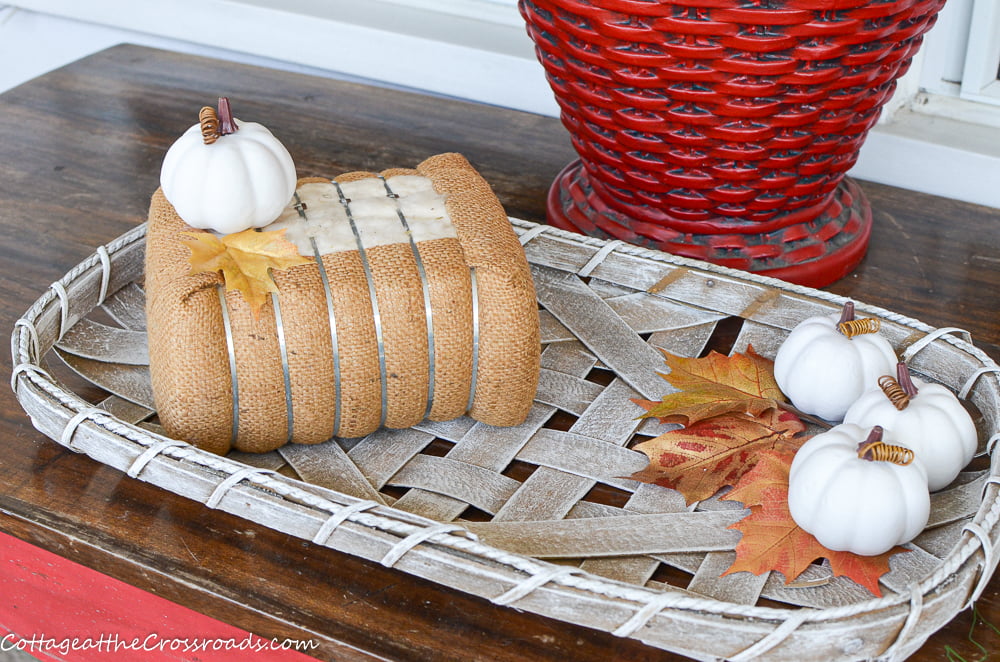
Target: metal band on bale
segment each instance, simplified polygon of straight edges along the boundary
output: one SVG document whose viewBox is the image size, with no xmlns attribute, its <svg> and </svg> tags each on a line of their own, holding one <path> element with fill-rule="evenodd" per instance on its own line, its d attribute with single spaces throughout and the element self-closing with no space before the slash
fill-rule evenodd
<svg viewBox="0 0 1000 662">
<path fill-rule="evenodd" d="M 433 405 L 435 385 L 435 355 L 433 314 L 429 284 L 424 265 L 410 228 L 398 200 L 399 196 L 392 191 L 386 179 L 380 175 L 378 177 L 381 181 L 386 191 L 387 196 L 395 201 L 395 206 L 398 218 L 408 237 L 410 246 L 416 265 L 420 279 L 425 308 L 426 329 L 428 341 L 428 358 L 429 362 L 428 381 L 427 404 L 424 417 L 429 417 Z"/>
<path fill-rule="evenodd" d="M 477 276 L 475 267 L 470 267 L 471 294 L 472 296 L 472 317 L 473 347 L 470 390 L 466 411 L 471 411 L 474 403 L 477 385 L 478 368 L 479 360 L 480 326 L 479 313 L 479 297 Z"/>
<path fill-rule="evenodd" d="M 336 319 L 333 304 L 333 299 L 328 276 L 314 236 L 310 234 L 309 238 L 320 276 L 326 303 L 329 323 L 334 375 L 334 422 L 331 436 L 337 436 L 340 427 L 341 411 L 341 371 Z M 299 195 L 295 192 L 295 208 L 302 219 L 308 224 L 309 219 Z"/>
<path fill-rule="evenodd" d="M 384 426 L 387 415 L 387 375 L 383 331 L 375 287 L 370 266 L 366 252 L 363 245 L 360 233 L 350 208 L 350 200 L 346 198 L 341 187 L 338 182 L 332 180 L 348 219 L 357 247 L 368 286 L 373 319 L 376 335 L 381 387 L 381 407 L 379 427 Z"/>
<path fill-rule="evenodd" d="M 217 285 L 216 289 L 219 297 L 222 316 L 231 377 L 232 397 L 232 419 L 230 445 L 235 445 L 238 437 L 239 417 L 239 394 L 237 375 L 237 368 L 233 334 L 226 296 L 223 285 Z"/>
<path fill-rule="evenodd" d="M 278 295 L 272 291 L 271 298 L 274 310 L 277 336 L 282 367 L 286 409 L 287 431 L 286 443 L 290 443 L 292 439 L 294 426 L 293 415 L 293 404 L 290 373 L 284 327 Z"/>
</svg>

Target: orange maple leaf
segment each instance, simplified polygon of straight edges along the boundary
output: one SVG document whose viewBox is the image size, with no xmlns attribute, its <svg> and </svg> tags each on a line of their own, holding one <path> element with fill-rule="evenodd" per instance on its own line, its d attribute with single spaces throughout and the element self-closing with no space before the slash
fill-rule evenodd
<svg viewBox="0 0 1000 662">
<path fill-rule="evenodd" d="M 689 425 L 697 421 L 733 412 L 743 412 L 756 416 L 784 401 L 784 397 L 773 377 L 773 362 L 756 353 L 750 346 L 745 354 L 735 353 L 729 357 L 714 351 L 702 358 L 684 358 L 664 352 L 666 364 L 670 370 L 660 375 L 678 390 L 665 396 L 658 402 L 637 399 L 635 402 L 647 410 L 643 418 L 655 417 L 666 423 L 678 423 Z"/>
<path fill-rule="evenodd" d="M 795 451 L 785 448 L 761 452 L 754 467 L 744 475 L 724 499 L 738 501 L 750 509 L 750 514 L 729 527 L 741 531 L 743 535 L 736 548 L 736 560 L 722 576 L 741 571 L 747 571 L 757 575 L 770 571 L 781 572 L 788 584 L 798 577 L 817 559 L 828 558 L 833 575 L 847 577 L 881 598 L 880 577 L 889 571 L 889 559 L 892 555 L 910 550 L 898 546 L 879 556 L 863 556 L 848 552 L 835 552 L 824 547 L 810 534 L 799 527 L 792 518 L 787 506 L 788 474 Z"/>
<path fill-rule="evenodd" d="M 635 480 L 651 483 L 678 490 L 691 503 L 709 498 L 723 487 L 733 485 L 756 464 L 758 453 L 769 449 L 789 447 L 795 450 L 802 442 L 793 438 L 806 428 L 794 414 L 771 407 L 757 416 L 740 413 L 733 413 L 699 421 L 685 428 L 667 432 L 653 439 L 637 444 L 634 449 L 645 453 L 650 459 L 650 466 L 630 477 Z"/>
<path fill-rule="evenodd" d="M 279 291 L 271 275 L 271 270 L 280 270 L 311 262 L 312 258 L 299 255 L 297 247 L 284 237 L 284 230 L 272 231 L 259 231 L 251 229 L 219 237 L 210 232 L 183 232 L 192 239 L 180 239 L 191 249 L 190 274 L 222 272 L 227 291 L 239 291 L 250 306 L 256 320 L 270 293 Z"/>
</svg>

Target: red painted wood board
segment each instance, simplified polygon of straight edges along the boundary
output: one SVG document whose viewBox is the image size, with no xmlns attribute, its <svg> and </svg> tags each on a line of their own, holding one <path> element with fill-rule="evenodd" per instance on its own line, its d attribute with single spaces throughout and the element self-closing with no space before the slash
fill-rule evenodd
<svg viewBox="0 0 1000 662">
<path fill-rule="evenodd" d="M 150 662 L 236 662 L 250 660 L 263 660 L 279 662 L 306 662 L 314 659 L 296 650 L 309 651 L 319 644 L 314 642 L 264 638 L 186 608 L 8 535 L 0 532 L 0 658 L 5 651 L 21 650 L 43 661 L 86 662 L 105 662 L 138 659 Z"/>
</svg>

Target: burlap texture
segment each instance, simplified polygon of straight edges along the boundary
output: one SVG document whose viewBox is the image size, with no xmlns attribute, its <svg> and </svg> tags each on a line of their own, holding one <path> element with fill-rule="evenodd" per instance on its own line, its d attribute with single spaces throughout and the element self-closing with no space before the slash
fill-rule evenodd
<svg viewBox="0 0 1000 662">
<path fill-rule="evenodd" d="M 438 191 L 447 194 L 446 205 L 460 238 L 436 239 L 417 244 L 429 291 L 434 339 L 434 389 L 430 419 L 447 420 L 466 413 L 472 380 L 472 294 L 469 267 L 476 267 L 479 291 L 480 341 L 475 397 L 470 416 L 496 426 L 523 422 L 538 386 L 539 349 L 537 308 L 526 260 L 504 212 L 489 187 L 461 155 L 440 155 L 423 162 L 416 170 L 392 169 L 382 175 L 419 174 L 429 177 Z M 356 437 L 377 430 L 382 413 L 382 391 L 377 338 L 367 280 L 359 251 L 345 251 L 321 256 L 330 285 L 340 368 L 339 411 L 327 304 L 319 269 L 314 263 L 275 272 L 292 398 L 294 443 L 319 443 L 333 436 Z M 177 234 L 190 231 L 159 191 L 152 198 L 147 236 L 147 309 L 154 394 L 161 421 L 169 434 L 220 454 L 229 450 L 232 433 L 232 387 L 222 312 L 217 292 L 222 277 L 211 275 L 188 276 L 190 253 Z M 394 244 L 366 249 L 381 324 L 386 379 L 385 426 L 408 427 L 420 422 L 427 411 L 430 361 L 424 296 L 416 261 L 409 244 Z M 262 453 L 284 445 L 289 436 L 283 368 L 274 307 L 268 302 L 256 321 L 239 293 L 226 293 L 235 351 L 239 406 L 237 450 Z M 349 173 L 336 178 L 341 182 L 374 175 L 370 173 Z"/>
<path fill-rule="evenodd" d="M 467 264 L 477 270 L 480 324 L 479 355 L 475 399 L 469 414 L 478 421 L 497 426 L 517 425 L 527 417 L 536 392 L 540 365 L 540 338 L 536 297 L 527 260 L 502 206 L 489 185 L 461 154 L 449 153 L 431 157 L 416 167 L 419 173 L 430 178 L 438 192 L 446 194 L 446 207 L 459 235 Z"/>
</svg>

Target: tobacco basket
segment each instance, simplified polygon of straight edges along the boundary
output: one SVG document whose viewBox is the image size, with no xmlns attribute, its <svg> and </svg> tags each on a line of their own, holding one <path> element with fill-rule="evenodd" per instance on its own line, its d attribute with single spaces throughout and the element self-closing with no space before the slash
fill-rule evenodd
<svg viewBox="0 0 1000 662">
<path fill-rule="evenodd" d="M 527 423 L 513 428 L 492 428 L 464 418 L 309 446 L 287 446 L 266 455 L 212 455 L 158 433 L 146 365 L 142 280 L 145 226 L 139 227 L 99 250 L 50 287 L 16 324 L 12 335 L 13 389 L 37 429 L 64 445 L 144 481 L 291 535 L 388 566 L 497 603 L 631 638 L 698 659 L 903 659 L 980 595 L 997 564 L 1000 474 L 992 453 L 932 498 L 931 523 L 883 577 L 881 599 L 816 563 L 790 587 L 779 574 L 719 576 L 729 567 L 739 534 L 726 528 L 744 515 L 738 503 L 711 499 L 689 509 L 674 491 L 621 479 L 646 465 L 645 457 L 629 446 L 660 431 L 656 422 L 640 421 L 632 397 L 660 398 L 670 387 L 656 373 L 663 363 L 659 348 L 691 357 L 726 336 L 733 351 L 754 350 L 771 357 L 790 328 L 805 317 L 838 311 L 845 301 L 830 294 L 612 241 L 608 242 L 512 219 L 528 257 L 539 297 L 543 344 L 541 385 Z M 919 376 L 946 384 L 976 407 L 983 454 L 1000 438 L 1000 369 L 958 329 L 936 329 L 891 312 L 857 303 L 858 313 L 881 318 L 883 333 Z M 46 360 L 53 354 L 110 395 L 98 403 L 86 401 L 54 378 Z"/>
</svg>

